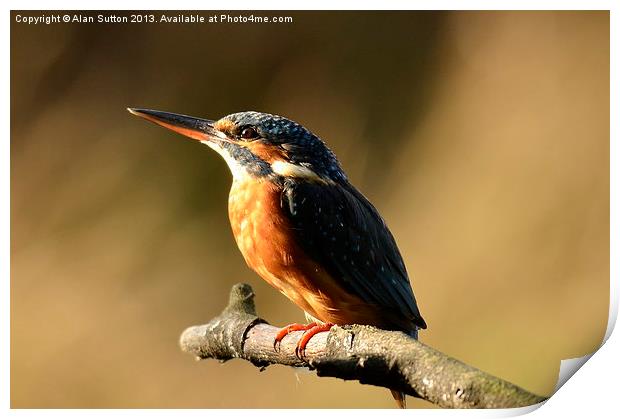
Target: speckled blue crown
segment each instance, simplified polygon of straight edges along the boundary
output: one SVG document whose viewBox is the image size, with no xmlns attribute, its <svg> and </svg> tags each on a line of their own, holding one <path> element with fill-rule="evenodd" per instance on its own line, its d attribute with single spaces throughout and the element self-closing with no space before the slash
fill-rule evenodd
<svg viewBox="0 0 620 419">
<path fill-rule="evenodd" d="M 310 166 L 315 172 L 326 175 L 335 180 L 345 180 L 346 176 L 342 170 L 336 156 L 325 144 L 320 138 L 298 123 L 281 116 L 253 111 L 247 111 L 231 114 L 223 118 L 233 122 L 239 130 L 246 126 L 251 126 L 255 128 L 260 137 L 274 143 L 282 145 L 289 153 L 291 163 Z"/>
</svg>

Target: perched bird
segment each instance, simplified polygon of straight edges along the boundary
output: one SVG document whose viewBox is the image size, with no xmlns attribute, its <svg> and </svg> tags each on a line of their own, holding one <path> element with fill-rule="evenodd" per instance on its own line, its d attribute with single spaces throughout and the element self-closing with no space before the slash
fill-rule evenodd
<svg viewBox="0 0 620 419">
<path fill-rule="evenodd" d="M 330 329 L 333 325 L 361 324 L 402 331 L 417 339 L 418 329 L 426 329 L 426 324 L 419 312 L 403 260 L 391 232 L 373 205 L 348 180 L 335 155 L 320 138 L 299 124 L 280 116 L 251 111 L 231 114 L 215 121 L 153 110 L 129 108 L 129 112 L 203 143 L 222 155 L 234 176 L 228 204 L 230 222 L 235 240 L 249 267 L 303 310 L 311 323 L 307 325 L 295 324 L 284 327 L 275 339 L 274 346 L 292 330 L 306 330 L 297 345 L 298 356 L 303 357 L 306 344 L 314 334 Z M 391 391 L 399 406 L 405 407 L 405 394 Z"/>
</svg>

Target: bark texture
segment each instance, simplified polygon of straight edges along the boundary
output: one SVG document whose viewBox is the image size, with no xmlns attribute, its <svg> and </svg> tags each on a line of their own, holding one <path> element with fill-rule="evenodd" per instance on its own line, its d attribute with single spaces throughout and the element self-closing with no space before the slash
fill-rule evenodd
<svg viewBox="0 0 620 419">
<path fill-rule="evenodd" d="M 231 291 L 229 304 L 220 315 L 203 325 L 190 327 L 181 334 L 180 344 L 183 351 L 193 354 L 200 359 L 212 358 L 222 361 L 237 358 L 248 360 L 258 367 L 263 368 L 271 364 L 280 364 L 298 367 L 307 367 L 316 371 L 317 375 L 352 380 L 400 391 L 426 400 L 444 408 L 511 408 L 527 406 L 543 402 L 546 398 L 531 393 L 511 383 L 469 366 L 399 332 L 381 330 L 373 327 L 356 325 L 340 327 L 335 326 L 330 331 L 317 334 L 310 341 L 306 349 L 306 358 L 302 361 L 295 356 L 295 346 L 303 332 L 293 332 L 284 338 L 278 351 L 274 350 L 273 343 L 279 328 L 270 325 L 257 316 L 251 287 L 246 284 L 236 284 Z"/>
</svg>

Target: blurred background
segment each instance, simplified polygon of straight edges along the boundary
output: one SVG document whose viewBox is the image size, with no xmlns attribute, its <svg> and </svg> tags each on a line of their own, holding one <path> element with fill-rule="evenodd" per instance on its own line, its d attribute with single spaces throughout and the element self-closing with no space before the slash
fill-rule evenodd
<svg viewBox="0 0 620 419">
<path fill-rule="evenodd" d="M 609 18 L 608 12 L 349 12 L 259 13 L 294 17 L 289 24 L 76 24 L 28 25 L 15 23 L 15 16 L 41 15 L 37 12 L 12 12 L 11 45 L 11 402 L 13 408 L 261 408 L 312 407 L 391 408 L 395 405 L 387 390 L 273 365 L 261 373 L 247 361 L 198 362 L 178 349 L 178 336 L 189 325 L 204 323 L 222 311 L 232 283 L 249 282 L 256 291 L 259 314 L 276 326 L 303 320 L 302 312 L 247 268 L 233 240 L 227 218 L 227 196 L 232 178 L 223 160 L 210 149 L 127 114 L 126 106 L 145 107 L 215 119 L 235 111 L 256 110 L 284 115 L 312 129 L 336 152 L 353 183 L 378 207 L 396 237 L 411 276 L 418 302 L 429 327 L 420 340 L 454 357 L 544 396 L 553 393 L 561 359 L 578 357 L 596 350 L 607 325 L 609 294 Z M 409 398 L 409 406 L 429 408 L 431 404 Z"/>
</svg>

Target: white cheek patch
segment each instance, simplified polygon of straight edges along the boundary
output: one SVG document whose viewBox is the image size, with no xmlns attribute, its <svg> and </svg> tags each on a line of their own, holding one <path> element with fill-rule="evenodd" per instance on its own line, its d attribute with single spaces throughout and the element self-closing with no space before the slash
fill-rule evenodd
<svg viewBox="0 0 620 419">
<path fill-rule="evenodd" d="M 317 181 L 324 182 L 324 180 L 317 175 L 314 171 L 307 167 L 302 166 L 286 162 L 279 160 L 275 160 L 271 165 L 273 172 L 279 175 L 286 177 L 302 178 Z"/>
<path fill-rule="evenodd" d="M 245 168 L 241 165 L 229 154 L 227 150 L 223 148 L 216 143 L 212 141 L 204 140 L 200 143 L 202 143 L 208 146 L 222 156 L 226 162 L 233 176 L 233 180 L 241 180 L 247 177 L 248 173 Z"/>
</svg>

